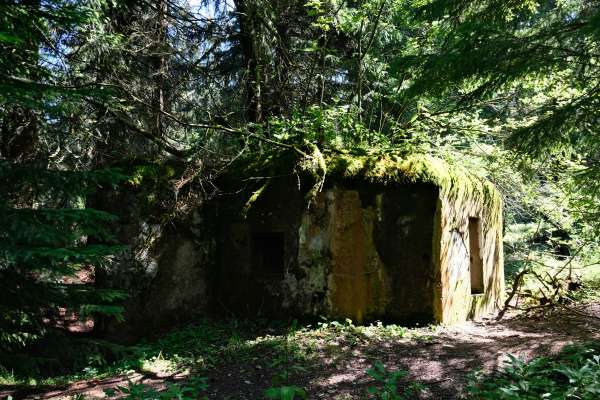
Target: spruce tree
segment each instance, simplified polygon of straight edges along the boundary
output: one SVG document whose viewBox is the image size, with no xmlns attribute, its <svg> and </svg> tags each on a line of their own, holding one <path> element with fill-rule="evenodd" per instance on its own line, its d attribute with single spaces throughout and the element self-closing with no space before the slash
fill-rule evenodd
<svg viewBox="0 0 600 400">
<path fill-rule="evenodd" d="M 120 316 L 118 301 L 124 294 L 114 291 L 95 289 L 93 283 L 73 283 L 77 272 L 83 268 L 100 268 L 109 264 L 110 256 L 122 249 L 111 240 L 110 224 L 114 217 L 108 213 L 86 207 L 86 197 L 99 188 L 109 189 L 125 178 L 118 170 L 91 170 L 79 162 L 77 149 L 61 149 L 61 137 L 81 138 L 82 134 L 73 123 L 68 122 L 81 99 L 103 95 L 95 88 L 67 81 L 69 71 L 60 53 L 62 41 L 95 16 L 88 6 L 68 1 L 45 2 L 37 0 L 3 2 L 0 8 L 0 368 L 24 368 L 32 358 L 24 355 L 27 349 L 53 332 L 52 318 L 59 308 L 76 311 L 82 316 L 98 313 Z"/>
</svg>

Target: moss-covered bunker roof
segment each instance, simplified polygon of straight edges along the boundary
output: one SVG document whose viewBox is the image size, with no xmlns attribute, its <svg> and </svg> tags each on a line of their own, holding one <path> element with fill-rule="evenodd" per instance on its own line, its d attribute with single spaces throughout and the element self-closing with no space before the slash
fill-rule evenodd
<svg viewBox="0 0 600 400">
<path fill-rule="evenodd" d="M 440 189 L 440 196 L 451 201 L 475 201 L 492 210 L 495 215 L 502 210 L 502 197 L 490 181 L 471 172 L 459 164 L 446 161 L 428 154 L 420 153 L 409 153 L 397 151 L 365 153 L 337 152 L 329 151 L 322 153 L 314 146 L 311 153 L 302 155 L 292 151 L 279 151 L 268 153 L 258 159 L 255 155 L 244 160 L 240 158 L 230 169 L 228 175 L 236 181 L 244 177 L 264 177 L 264 179 L 253 180 L 257 183 L 244 208 L 248 210 L 272 182 L 270 177 L 286 176 L 296 172 L 302 179 L 312 178 L 313 184 L 306 195 L 309 203 L 326 184 L 341 183 L 346 180 L 350 180 L 385 186 L 391 186 L 401 184 L 422 183 L 434 185 Z"/>
<path fill-rule="evenodd" d="M 264 177 L 252 180 L 259 186 L 254 186 L 245 206 L 246 210 L 259 198 L 264 190 L 273 183 L 270 177 L 285 176 L 295 173 L 301 176 L 305 184 L 313 185 L 307 194 L 309 203 L 326 184 L 341 183 L 346 180 L 385 186 L 391 186 L 401 184 L 422 183 L 434 185 L 440 189 L 440 195 L 450 200 L 478 202 L 495 213 L 502 212 L 502 198 L 491 182 L 469 171 L 458 163 L 446 161 L 428 154 L 419 153 L 383 152 L 357 154 L 348 152 L 328 152 L 322 153 L 315 147 L 310 155 L 301 156 L 294 151 L 275 151 L 266 154 L 262 157 L 250 156 L 246 158 L 241 157 L 228 168 L 228 173 L 224 176 L 232 185 L 250 177 Z M 146 164 L 134 165 L 129 183 L 137 187 L 151 186 L 150 192 L 157 191 L 158 177 L 176 178 L 184 169 L 181 165 L 176 168 L 170 164 Z"/>
<path fill-rule="evenodd" d="M 425 183 L 434 185 L 440 188 L 441 194 L 450 198 L 469 198 L 482 201 L 486 204 L 497 206 L 502 202 L 500 195 L 491 182 L 468 171 L 463 167 L 443 160 L 427 154 L 419 154 L 399 155 L 394 153 L 369 155 L 341 154 L 325 154 L 320 164 L 316 161 L 314 156 L 308 160 L 303 160 L 300 164 L 300 169 L 313 174 L 325 172 L 325 179 L 340 180 L 350 179 L 355 180 L 362 180 L 369 183 L 384 185 L 419 183 Z"/>
</svg>

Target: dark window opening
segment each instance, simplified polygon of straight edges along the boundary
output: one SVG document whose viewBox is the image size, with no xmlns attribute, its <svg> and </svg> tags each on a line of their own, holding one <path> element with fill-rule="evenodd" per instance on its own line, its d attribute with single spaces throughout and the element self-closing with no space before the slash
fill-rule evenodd
<svg viewBox="0 0 600 400">
<path fill-rule="evenodd" d="M 479 218 L 469 218 L 469 243 L 470 265 L 471 294 L 479 294 L 484 293 L 483 264 L 483 261 L 481 255 L 481 243 L 480 220 Z"/>
<path fill-rule="evenodd" d="M 283 232 L 254 232 L 252 235 L 251 249 L 252 255 L 252 261 L 254 272 L 263 275 L 278 275 L 283 276 L 284 270 L 284 254 L 285 244 Z"/>
</svg>

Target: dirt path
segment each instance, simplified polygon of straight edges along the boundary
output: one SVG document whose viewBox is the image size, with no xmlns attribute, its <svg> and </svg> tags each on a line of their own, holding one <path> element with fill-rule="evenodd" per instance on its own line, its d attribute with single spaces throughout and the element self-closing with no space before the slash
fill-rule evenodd
<svg viewBox="0 0 600 400">
<path fill-rule="evenodd" d="M 490 371 L 502 365 L 507 352 L 527 358 L 556 354 L 566 345 L 598 339 L 600 332 L 600 304 L 586 306 L 584 311 L 588 316 L 556 314 L 536 317 L 469 323 L 428 333 L 425 329 L 422 336 L 394 340 L 366 339 L 357 344 L 341 340 L 337 343 L 324 344 L 319 350 L 318 360 L 308 373 L 297 376 L 292 383 L 307 390 L 311 399 L 363 399 L 367 388 L 373 384 L 366 371 L 376 359 L 382 361 L 389 370 L 401 369 L 409 372 L 409 378 L 424 384 L 426 389 L 421 399 L 457 399 L 463 391 L 470 371 L 482 369 Z M 269 386 L 269 378 L 262 372 L 264 368 L 252 371 L 252 365 L 232 365 L 220 369 L 227 372 L 213 377 L 211 399 L 261 399 L 263 391 Z"/>
<path fill-rule="evenodd" d="M 402 369 L 409 372 L 409 378 L 423 384 L 426 388 L 422 399 L 457 399 L 463 391 L 470 371 L 482 369 L 489 371 L 500 366 L 509 352 L 528 359 L 535 356 L 555 354 L 566 345 L 599 339 L 600 333 L 600 303 L 594 303 L 578 309 L 578 313 L 556 312 L 552 314 L 508 319 L 499 322 L 491 321 L 473 322 L 449 328 L 415 330 L 405 338 L 385 338 L 362 335 L 314 340 L 311 345 L 311 358 L 305 369 L 292 375 L 291 383 L 306 389 L 311 399 L 335 399 L 339 400 L 364 399 L 366 388 L 373 383 L 365 372 L 377 360 L 382 361 L 389 370 Z M 271 385 L 271 376 L 282 368 L 272 364 L 275 354 L 257 344 L 257 348 L 247 356 L 221 360 L 209 375 L 209 399 L 262 399 L 264 390 Z M 103 389 L 126 384 L 128 377 L 114 377 L 106 380 L 78 382 L 68 387 L 56 388 L 41 395 L 29 395 L 21 398 L 40 399 L 68 398 L 80 392 L 88 398 L 98 398 L 103 396 Z M 128 378 L 159 388 L 163 387 L 166 380 L 186 379 L 181 375 L 156 377 L 136 374 Z"/>
<path fill-rule="evenodd" d="M 470 323 L 457 327 L 445 329 L 430 338 L 382 343 L 377 346 L 367 344 L 353 351 L 353 356 L 323 371 L 308 383 L 315 398 L 358 399 L 370 382 L 364 371 L 370 366 L 369 359 L 379 359 L 390 369 L 403 369 L 410 373 L 409 377 L 425 385 L 426 390 L 422 398 L 435 399 L 457 399 L 464 388 L 470 371 L 483 369 L 489 371 L 501 366 L 509 353 L 521 356 L 527 359 L 537 356 L 555 354 L 566 345 L 598 338 L 598 323 L 588 321 L 584 318 L 572 319 L 568 322 L 563 318 L 555 317 L 549 320 L 541 317 L 536 319 L 503 321 L 499 323 Z"/>
</svg>

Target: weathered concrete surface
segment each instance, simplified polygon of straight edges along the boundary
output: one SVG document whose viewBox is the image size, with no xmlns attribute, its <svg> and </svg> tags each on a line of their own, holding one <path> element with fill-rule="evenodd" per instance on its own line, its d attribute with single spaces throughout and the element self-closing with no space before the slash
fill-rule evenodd
<svg viewBox="0 0 600 400">
<path fill-rule="evenodd" d="M 217 295 L 226 310 L 235 313 L 262 315 L 324 315 L 335 318 L 348 318 L 360 322 L 367 320 L 382 319 L 401 321 L 430 321 L 434 319 L 433 306 L 433 279 L 434 275 L 433 244 L 434 218 L 437 202 L 438 190 L 430 185 L 401 185 L 391 188 L 374 186 L 356 187 L 337 185 L 327 188 L 314 199 L 309 209 L 305 210 L 300 192 L 290 192 L 290 186 L 273 184 L 253 206 L 253 212 L 244 220 L 222 222 L 219 239 L 220 255 L 220 275 Z M 265 275 L 254 261 L 259 253 L 266 250 L 253 247 L 253 236 L 268 232 L 282 234 L 285 247 L 279 268 L 282 273 Z M 271 203 L 285 194 L 287 202 Z"/>
<path fill-rule="evenodd" d="M 215 303 L 217 312 L 222 315 L 287 317 L 289 311 L 297 302 L 301 302 L 306 309 L 310 309 L 314 298 L 319 296 L 318 290 L 303 292 L 309 297 L 302 297 L 283 284 L 284 278 L 297 280 L 298 286 L 304 286 L 304 273 L 298 262 L 298 228 L 303 210 L 303 196 L 292 179 L 281 178 L 274 180 L 250 209 L 245 219 L 241 214 L 247 196 L 229 197 L 219 201 L 218 215 L 217 256 L 218 264 L 215 283 Z"/>
<path fill-rule="evenodd" d="M 498 311 L 502 305 L 504 293 L 504 279 L 502 237 L 502 208 L 486 207 L 481 200 L 465 197 L 456 199 L 442 196 L 439 201 L 436 219 L 436 232 L 434 239 L 439 255 L 436 280 L 435 301 L 435 310 L 436 320 L 450 324 L 472 318 L 476 319 Z M 483 269 L 483 294 L 471 294 L 471 257 L 480 257 Z M 476 239 L 479 243 L 480 254 L 471 254 L 471 240 L 468 219 L 473 217 L 478 218 L 480 225 L 480 237 Z"/>
<path fill-rule="evenodd" d="M 328 298 L 329 313 L 333 316 L 350 318 L 356 321 L 362 321 L 366 318 L 383 314 L 389 292 L 389 287 L 385 287 L 385 269 L 375 247 L 373 236 L 373 231 L 376 220 L 377 212 L 374 206 L 367 206 L 363 207 L 358 191 L 333 189 L 326 193 L 330 216 L 329 227 L 329 241 L 332 263 L 328 279 L 329 283 Z"/>
<path fill-rule="evenodd" d="M 213 244 L 207 241 L 199 245 L 192 235 L 179 232 L 169 232 L 157 246 L 158 271 L 149 288 L 142 312 L 150 326 L 159 327 L 169 323 L 175 323 L 183 321 L 194 315 L 201 315 L 209 310 L 210 302 L 210 291 L 208 271 L 207 267 L 212 266 L 214 249 Z"/>
<path fill-rule="evenodd" d="M 433 317 L 433 289 L 434 263 L 432 254 L 434 221 L 438 194 L 438 189 L 430 185 L 422 184 L 414 184 L 387 188 L 382 195 L 383 199 L 380 212 L 380 220 L 376 226 L 375 234 L 379 253 L 388 270 L 392 287 L 390 302 L 386 309 L 385 318 L 398 321 L 406 320 L 417 321 L 431 321 Z"/>
<path fill-rule="evenodd" d="M 329 189 L 317 199 L 317 204 L 322 203 L 327 210 L 328 219 L 307 218 L 306 222 L 313 232 L 319 230 L 319 225 L 324 225 L 320 230 L 325 233 L 319 236 L 322 247 L 327 247 L 330 254 L 326 310 L 330 317 L 346 317 L 358 321 L 378 319 L 401 320 L 432 320 L 432 283 L 433 267 L 431 251 L 432 246 L 433 216 L 437 190 L 431 186 L 421 185 L 407 185 L 385 189 L 381 187 L 364 187 L 346 188 L 340 185 Z M 303 258 L 310 258 L 310 248 L 299 247 L 307 254 Z"/>
<path fill-rule="evenodd" d="M 95 330 L 101 335 L 124 341 L 134 340 L 139 337 L 191 319 L 197 315 L 205 315 L 209 312 L 212 297 L 209 279 L 215 264 L 216 243 L 214 239 L 214 224 L 210 210 L 200 204 L 185 215 L 181 215 L 176 218 L 166 218 L 160 207 L 161 196 L 169 196 L 168 188 L 160 187 L 161 181 L 152 181 L 150 185 L 146 182 L 131 184 L 121 191 L 102 193 L 97 199 L 102 208 L 119 217 L 115 224 L 116 241 L 125 247 L 125 251 L 115 257 L 107 268 L 96 270 L 96 284 L 99 288 L 121 289 L 129 297 L 123 302 L 124 312 L 124 321 L 118 321 L 113 318 L 98 317 Z"/>
</svg>

